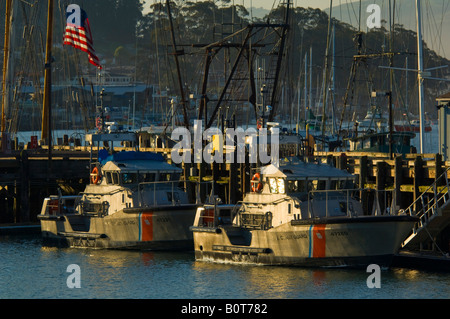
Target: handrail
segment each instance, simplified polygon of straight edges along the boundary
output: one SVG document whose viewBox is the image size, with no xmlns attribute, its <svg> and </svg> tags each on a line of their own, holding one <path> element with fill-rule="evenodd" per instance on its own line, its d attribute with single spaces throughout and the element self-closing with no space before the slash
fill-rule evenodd
<svg viewBox="0 0 450 319">
<path fill-rule="evenodd" d="M 137 192 L 137 204 L 139 207 L 148 205 L 149 203 L 144 201 L 143 193 L 145 188 L 146 188 L 153 192 L 153 201 L 150 200 L 152 206 L 158 205 L 157 197 L 156 194 L 158 190 L 163 189 L 171 193 L 171 205 L 175 206 L 180 204 L 180 198 L 178 198 L 174 195 L 181 185 L 185 183 L 193 183 L 196 185 L 193 187 L 200 187 L 201 184 L 211 184 L 211 192 L 214 193 L 214 187 L 213 182 L 209 181 L 201 182 L 186 180 L 175 180 L 171 181 L 162 181 L 144 182 L 126 185 L 117 185 L 116 184 L 117 188 L 107 192 L 101 193 L 97 192 L 93 193 L 89 192 L 79 192 L 80 196 L 84 195 L 94 197 L 101 199 L 101 196 L 108 195 L 110 196 L 118 193 L 125 192 L 129 193 L 132 192 Z"/>
<path fill-rule="evenodd" d="M 447 174 L 450 169 L 450 166 L 407 208 L 404 211 L 407 215 L 420 217 L 418 221 L 414 224 L 411 235 L 402 243 L 402 248 L 417 235 L 421 230 L 425 228 L 430 221 L 437 215 L 440 201 L 443 200 L 443 204 L 450 200 L 450 192 L 449 194 L 450 186 L 448 176 Z M 444 180 L 446 184 L 441 187 L 437 185 Z M 428 197 L 432 189 L 432 198 Z M 420 210 L 416 211 L 417 207 L 420 203 Z"/>
<path fill-rule="evenodd" d="M 213 181 L 202 181 L 202 182 L 187 180 L 176 180 L 172 181 L 162 181 L 146 182 L 142 182 L 138 184 L 138 195 L 139 205 L 142 205 L 143 201 L 142 193 L 144 185 L 153 185 L 153 202 L 155 206 L 157 203 L 156 195 L 157 185 L 166 184 L 171 184 L 172 204 L 172 205 L 176 205 L 178 202 L 175 198 L 174 194 L 175 192 L 175 184 L 194 183 L 196 188 L 197 188 L 201 186 L 201 184 L 211 185 L 211 192 L 213 195 L 214 191 L 214 185 Z M 201 192 L 197 189 L 196 194 L 198 194 Z"/>
<path fill-rule="evenodd" d="M 313 198 L 312 194 L 317 193 L 325 193 L 325 210 L 326 208 L 325 216 L 329 218 L 328 205 L 328 201 L 330 198 L 328 194 L 331 192 L 334 193 L 340 193 L 341 195 L 342 196 L 336 195 L 331 197 L 331 199 L 334 199 L 340 197 L 346 197 L 346 216 L 351 217 L 353 217 L 352 213 L 354 213 L 354 211 L 349 209 L 350 205 L 349 204 L 349 199 L 353 197 L 350 193 L 358 192 L 364 189 L 334 189 L 332 190 L 312 190 L 308 191 L 308 199 L 307 197 L 308 205 L 308 213 L 311 218 L 315 218 L 314 213 L 312 210 L 311 201 Z"/>
</svg>

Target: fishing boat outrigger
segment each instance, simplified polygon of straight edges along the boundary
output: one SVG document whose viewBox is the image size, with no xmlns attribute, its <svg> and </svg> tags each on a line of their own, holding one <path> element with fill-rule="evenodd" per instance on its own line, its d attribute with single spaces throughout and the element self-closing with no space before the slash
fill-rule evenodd
<svg viewBox="0 0 450 319">
<path fill-rule="evenodd" d="M 40 219 L 43 238 L 46 244 L 54 243 L 77 247 L 165 250 L 192 249 L 193 241 L 192 234 L 189 229 L 193 222 L 197 205 L 189 201 L 186 191 L 182 188 L 184 184 L 180 181 L 181 169 L 166 162 L 161 154 L 135 151 L 123 151 L 111 155 L 99 153 L 99 161 L 92 164 L 90 183 L 79 196 L 66 196 L 56 195 L 45 198 L 41 213 L 38 217 Z M 127 141 L 133 143 L 138 141 L 135 133 L 120 133 L 118 134 L 96 134 L 89 137 L 91 143 L 109 141 Z"/>
<path fill-rule="evenodd" d="M 348 187 L 354 182 L 354 176 L 345 171 L 323 164 L 300 162 L 296 163 L 290 162 L 277 167 L 272 164 L 264 167 L 252 180 L 253 184 L 252 191 L 246 194 L 241 202 L 236 205 L 215 203 L 198 207 L 193 227 L 195 256 L 196 260 L 204 261 L 259 264 L 270 265 L 330 266 L 348 266 L 357 267 L 375 263 L 381 266 L 388 266 L 404 240 L 412 228 L 416 218 L 405 215 L 377 214 L 377 216 L 365 215 L 360 201 L 353 197 L 355 190 Z"/>
</svg>

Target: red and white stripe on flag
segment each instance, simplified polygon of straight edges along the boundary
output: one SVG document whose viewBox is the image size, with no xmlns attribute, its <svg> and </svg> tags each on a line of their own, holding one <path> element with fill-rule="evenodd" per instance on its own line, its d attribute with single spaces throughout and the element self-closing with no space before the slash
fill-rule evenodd
<svg viewBox="0 0 450 319">
<path fill-rule="evenodd" d="M 67 7 L 66 14 L 67 23 L 64 36 L 64 44 L 69 45 L 88 53 L 89 62 L 98 68 L 102 69 L 98 58 L 93 47 L 92 36 L 89 23 L 86 12 L 79 7 L 79 6 L 75 4 L 71 4 Z"/>
</svg>

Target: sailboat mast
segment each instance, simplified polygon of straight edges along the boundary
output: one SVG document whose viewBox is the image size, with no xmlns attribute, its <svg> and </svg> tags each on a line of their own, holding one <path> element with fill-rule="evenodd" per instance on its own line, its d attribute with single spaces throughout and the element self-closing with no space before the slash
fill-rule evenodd
<svg viewBox="0 0 450 319">
<path fill-rule="evenodd" d="M 325 59 L 324 78 L 323 95 L 322 116 L 322 136 L 325 136 L 326 114 L 327 93 L 328 83 L 329 69 L 328 71 L 329 65 L 329 56 L 330 38 L 332 18 L 332 10 L 333 2 L 334 1 L 330 0 L 330 9 L 328 25 L 327 38 L 326 48 Z"/>
<path fill-rule="evenodd" d="M 421 15 L 420 0 L 416 0 L 416 10 L 417 32 L 417 36 L 418 70 L 418 88 L 419 93 L 418 97 L 419 101 L 419 109 L 420 131 L 420 153 L 424 152 L 423 144 L 424 146 L 424 96 L 423 79 L 422 75 L 423 71 L 423 55 L 422 38 Z"/>
<path fill-rule="evenodd" d="M 47 24 L 46 47 L 45 63 L 44 78 L 44 86 L 43 109 L 42 117 L 41 138 L 43 140 L 48 139 L 48 145 L 50 150 L 51 146 L 51 69 L 52 47 L 52 40 L 53 18 L 53 0 L 48 0 Z"/>
<path fill-rule="evenodd" d="M 1 126 L 1 136 L 2 148 L 4 151 L 6 144 L 6 137 L 5 133 L 6 129 L 6 116 L 5 112 L 6 96 L 6 79 L 9 51 L 10 22 L 11 8 L 12 0 L 6 0 L 5 17 L 5 26 L 4 49 L 3 72 L 3 78 L 2 99 L 2 103 Z"/>
</svg>

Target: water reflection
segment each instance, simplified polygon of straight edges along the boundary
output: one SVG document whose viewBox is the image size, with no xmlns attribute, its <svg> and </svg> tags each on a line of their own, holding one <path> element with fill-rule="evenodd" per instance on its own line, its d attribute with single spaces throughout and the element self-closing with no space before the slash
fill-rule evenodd
<svg viewBox="0 0 450 319">
<path fill-rule="evenodd" d="M 381 289 L 368 289 L 366 281 L 369 274 L 364 270 L 334 269 L 319 269 L 221 264 L 194 261 L 193 252 L 157 252 L 56 248 L 42 246 L 39 238 L 0 238 L 0 298 L 140 298 L 209 299 L 213 298 L 250 299 L 264 298 L 273 299 L 328 298 L 448 298 L 450 294 L 450 274 L 426 272 L 410 269 L 391 269 L 381 271 Z M 68 275 L 66 267 L 71 264 L 78 264 L 81 270 L 81 289 L 68 289 L 66 282 Z"/>
<path fill-rule="evenodd" d="M 193 268 L 196 280 L 195 293 L 209 298 L 236 298 L 237 295 L 243 298 L 275 298 L 279 299 L 302 298 L 311 298 L 311 292 L 315 297 L 319 297 L 324 295 L 329 284 L 328 272 L 326 270 L 295 267 L 264 266 L 244 265 L 218 264 L 207 262 L 195 262 Z M 238 287 L 231 291 L 228 288 L 230 282 L 239 283 Z M 212 285 L 215 289 L 215 292 L 209 289 Z"/>
</svg>

